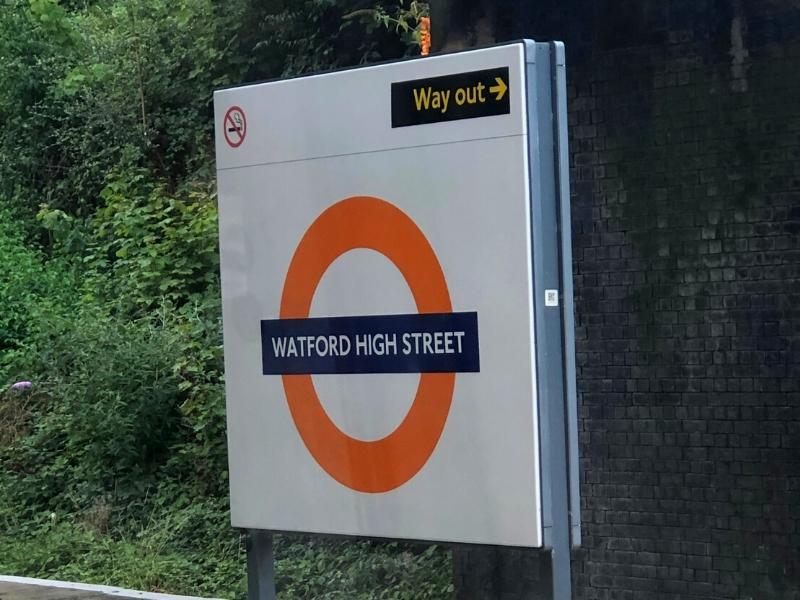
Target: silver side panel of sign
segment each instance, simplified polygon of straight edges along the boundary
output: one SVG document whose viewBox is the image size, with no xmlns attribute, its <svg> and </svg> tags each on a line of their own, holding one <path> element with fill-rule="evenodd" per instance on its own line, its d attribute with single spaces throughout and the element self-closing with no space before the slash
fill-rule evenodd
<svg viewBox="0 0 800 600">
<path fill-rule="evenodd" d="M 531 192 L 531 217 L 535 338 L 539 351 L 536 356 L 538 377 L 539 417 L 541 441 L 542 509 L 544 545 L 553 552 L 553 598 L 569 598 L 571 593 L 569 562 L 570 548 L 580 545 L 580 510 L 578 460 L 576 384 L 570 230 L 565 68 L 563 44 L 526 42 L 526 84 L 528 92 L 528 122 L 537 126 L 529 128 L 529 149 Z M 546 302 L 546 290 L 558 290 L 562 301 L 557 304 Z"/>
</svg>

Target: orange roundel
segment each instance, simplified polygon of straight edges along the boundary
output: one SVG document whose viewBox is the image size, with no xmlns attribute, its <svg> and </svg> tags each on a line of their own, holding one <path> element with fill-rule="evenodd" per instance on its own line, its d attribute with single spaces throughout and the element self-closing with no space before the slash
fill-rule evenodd
<svg viewBox="0 0 800 600">
<path fill-rule="evenodd" d="M 353 249 L 364 248 L 380 252 L 397 267 L 407 282 L 420 313 L 438 313 L 453 312 L 444 274 L 430 243 L 409 216 L 387 201 L 371 196 L 355 196 L 343 200 L 326 209 L 312 224 L 302 238 L 290 263 L 282 292 L 280 319 L 308 318 L 312 301 L 319 282 L 328 268 L 339 256 Z M 441 435 L 450 409 L 455 383 L 455 373 L 421 373 L 416 395 L 409 411 L 398 427 L 386 437 L 372 441 L 358 440 L 341 431 L 326 413 L 316 392 L 311 375 L 283 375 L 282 380 L 292 418 L 304 443 L 318 464 L 333 478 L 353 490 L 371 493 L 386 492 L 401 486 L 417 474 L 431 456 Z"/>
</svg>

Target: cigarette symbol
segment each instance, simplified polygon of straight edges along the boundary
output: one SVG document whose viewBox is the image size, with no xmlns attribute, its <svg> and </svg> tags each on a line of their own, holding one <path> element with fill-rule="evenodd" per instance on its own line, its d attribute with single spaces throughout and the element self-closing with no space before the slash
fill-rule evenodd
<svg viewBox="0 0 800 600">
<path fill-rule="evenodd" d="M 228 130 L 229 133 L 238 132 L 242 132 L 243 126 L 241 115 L 238 113 L 233 113 L 231 116 L 234 123 L 234 127 L 229 127 Z"/>
</svg>

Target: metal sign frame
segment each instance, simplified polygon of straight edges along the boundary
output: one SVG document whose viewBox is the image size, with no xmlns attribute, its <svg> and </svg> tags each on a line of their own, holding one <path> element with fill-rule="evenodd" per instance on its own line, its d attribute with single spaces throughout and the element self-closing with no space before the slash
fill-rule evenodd
<svg viewBox="0 0 800 600">
<path fill-rule="evenodd" d="M 576 377 L 574 331 L 568 151 L 567 143 L 566 76 L 564 44 L 557 42 L 539 43 L 525 40 L 510 43 L 524 45 L 529 168 L 533 297 L 540 446 L 541 505 L 544 549 L 551 552 L 552 578 L 551 598 L 565 600 L 571 597 L 570 548 L 580 546 L 581 538 Z M 248 530 L 248 593 L 250 600 L 271 600 L 275 598 L 273 566 L 272 531 Z"/>
<path fill-rule="evenodd" d="M 580 502 L 577 427 L 577 405 L 575 364 L 568 150 L 567 145 L 566 80 L 564 44 L 559 42 L 541 43 L 525 41 L 528 97 L 529 140 L 531 179 L 531 222 L 533 247 L 534 303 L 536 329 L 541 445 L 542 507 L 545 547 L 551 548 L 553 599 L 571 598 L 570 547 L 580 546 Z M 547 295 L 553 289 L 558 295 L 556 307 Z"/>
</svg>

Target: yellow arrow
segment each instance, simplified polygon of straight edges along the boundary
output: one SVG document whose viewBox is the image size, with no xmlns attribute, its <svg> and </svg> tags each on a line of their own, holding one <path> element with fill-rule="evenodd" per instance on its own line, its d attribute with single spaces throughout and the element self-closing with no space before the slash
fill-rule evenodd
<svg viewBox="0 0 800 600">
<path fill-rule="evenodd" d="M 498 84 L 489 88 L 489 92 L 496 94 L 495 100 L 498 101 L 502 99 L 505 94 L 507 90 L 507 86 L 501 77 L 496 77 L 495 80 Z"/>
</svg>

